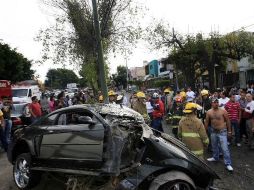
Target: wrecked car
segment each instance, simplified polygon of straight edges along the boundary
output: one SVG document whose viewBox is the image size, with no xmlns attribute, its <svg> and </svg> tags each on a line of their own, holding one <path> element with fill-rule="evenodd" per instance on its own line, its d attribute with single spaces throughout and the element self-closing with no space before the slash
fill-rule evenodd
<svg viewBox="0 0 254 190">
<path fill-rule="evenodd" d="M 15 130 L 8 151 L 8 159 L 13 165 L 13 172 L 14 180 L 19 189 L 28 189 L 35 186 L 39 183 L 42 171 L 62 173 L 70 175 L 85 176 L 94 177 L 95 180 L 105 181 L 105 185 L 110 180 L 117 178 L 114 189 L 121 190 L 133 190 L 142 189 L 146 190 L 181 189 L 187 190 L 196 189 L 207 189 L 212 188 L 213 180 L 219 178 L 214 171 L 209 168 L 205 163 L 188 150 L 186 146 L 176 139 L 164 133 L 154 133 L 149 126 L 145 124 L 144 120 L 140 114 L 127 107 L 119 105 L 97 104 L 95 105 L 81 105 L 60 109 L 47 115 L 32 125 Z"/>
</svg>

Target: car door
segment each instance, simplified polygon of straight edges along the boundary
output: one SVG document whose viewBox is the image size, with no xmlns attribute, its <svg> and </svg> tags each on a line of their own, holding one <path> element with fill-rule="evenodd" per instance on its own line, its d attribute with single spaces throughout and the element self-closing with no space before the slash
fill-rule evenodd
<svg viewBox="0 0 254 190">
<path fill-rule="evenodd" d="M 40 147 L 40 159 L 50 159 L 52 164 L 56 167 L 64 167 L 70 168 L 74 167 L 83 168 L 95 168 L 99 167 L 102 163 L 103 146 L 104 134 L 104 129 L 103 125 L 97 118 L 97 117 L 87 110 L 77 110 L 73 109 L 59 113 L 56 124 L 47 128 L 47 132 L 43 134 Z M 81 116 L 86 116 L 91 117 L 95 124 L 83 123 L 79 123 L 77 118 Z"/>
</svg>

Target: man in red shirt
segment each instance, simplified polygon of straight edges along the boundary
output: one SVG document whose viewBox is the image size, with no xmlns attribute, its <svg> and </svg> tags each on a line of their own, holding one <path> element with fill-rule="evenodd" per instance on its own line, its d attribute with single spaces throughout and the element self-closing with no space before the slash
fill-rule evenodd
<svg viewBox="0 0 254 190">
<path fill-rule="evenodd" d="M 154 93 L 152 96 L 153 103 L 152 104 L 154 111 L 152 113 L 152 118 L 153 116 L 152 123 L 152 128 L 153 128 L 162 132 L 163 132 L 162 123 L 162 121 L 164 113 L 164 105 L 162 101 L 160 100 L 159 95 L 158 93 Z"/>
<path fill-rule="evenodd" d="M 39 120 L 42 115 L 41 106 L 38 102 L 38 100 L 36 96 L 33 96 L 32 98 L 32 102 L 29 107 L 29 108 L 31 115 L 31 120 L 32 124 L 36 122 L 38 120 Z"/>
<path fill-rule="evenodd" d="M 231 124 L 231 127 L 234 128 L 235 136 L 235 142 L 237 146 L 241 146 L 240 141 L 240 135 L 239 126 L 241 118 L 241 108 L 239 102 L 236 102 L 235 95 L 236 94 L 231 94 L 230 99 L 231 100 L 227 102 L 225 106 L 225 109 L 228 113 Z"/>
</svg>

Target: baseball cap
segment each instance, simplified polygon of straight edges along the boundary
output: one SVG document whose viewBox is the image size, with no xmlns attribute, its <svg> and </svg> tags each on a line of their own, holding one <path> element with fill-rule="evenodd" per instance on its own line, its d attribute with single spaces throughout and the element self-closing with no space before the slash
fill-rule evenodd
<svg viewBox="0 0 254 190">
<path fill-rule="evenodd" d="M 214 97 L 214 99 L 213 97 L 211 101 L 213 102 L 218 101 L 220 100 L 216 97 Z"/>
</svg>

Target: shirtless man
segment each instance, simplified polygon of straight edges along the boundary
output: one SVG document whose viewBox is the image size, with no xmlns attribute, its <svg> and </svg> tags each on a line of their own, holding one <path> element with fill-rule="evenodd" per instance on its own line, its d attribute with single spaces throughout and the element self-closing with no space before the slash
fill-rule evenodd
<svg viewBox="0 0 254 190">
<path fill-rule="evenodd" d="M 208 125 L 210 122 L 211 126 L 211 141 L 212 147 L 213 157 L 206 159 L 211 162 L 218 161 L 219 159 L 219 147 L 221 147 L 224 159 L 224 162 L 227 170 L 231 172 L 233 171 L 233 169 L 231 165 L 231 160 L 230 153 L 228 148 L 227 137 L 231 137 L 231 130 L 230 121 L 227 113 L 224 109 L 220 108 L 219 107 L 219 101 L 217 98 L 213 98 L 212 101 L 212 109 L 209 110 L 206 115 L 205 124 L 205 128 L 208 129 Z"/>
</svg>

